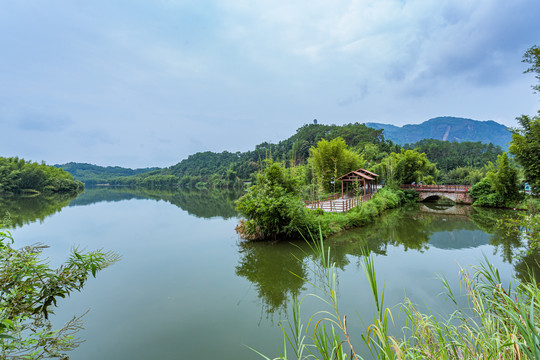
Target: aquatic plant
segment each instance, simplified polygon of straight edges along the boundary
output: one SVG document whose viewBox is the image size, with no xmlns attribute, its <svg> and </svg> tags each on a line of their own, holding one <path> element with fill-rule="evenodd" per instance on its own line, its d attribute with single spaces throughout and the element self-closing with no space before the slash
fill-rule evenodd
<svg viewBox="0 0 540 360">
<path fill-rule="evenodd" d="M 402 329 L 402 336 L 391 335 L 395 329 L 393 311 L 384 304 L 385 289 L 383 285 L 381 292 L 377 279 L 373 256 L 363 255 L 362 263 L 376 308 L 373 321 L 361 335 L 361 342 L 355 342 L 347 326 L 347 316 L 342 313 L 339 307 L 335 264 L 330 261 L 330 248 L 325 248 L 321 233 L 318 240 L 309 242 L 317 260 L 309 270 L 314 279 L 310 284 L 323 295 L 312 293 L 306 296 L 318 298 L 323 308 L 311 315 L 306 324 L 301 317 L 301 306 L 305 298 L 295 299 L 292 309 L 292 317 L 280 326 L 283 332 L 283 346 L 277 359 L 362 359 L 366 357 L 380 359 L 540 359 L 540 290 L 535 282 L 519 282 L 515 280 L 508 287 L 503 286 L 498 270 L 485 259 L 480 265 L 460 270 L 461 280 L 471 307 L 460 306 L 457 298 L 444 276 L 440 279 L 448 297 L 457 308 L 448 318 L 442 319 L 430 313 L 424 313 L 407 298 L 399 307 L 399 313 L 405 316 L 406 325 Z M 268 356 L 257 352 L 265 359 L 270 360 Z"/>
</svg>

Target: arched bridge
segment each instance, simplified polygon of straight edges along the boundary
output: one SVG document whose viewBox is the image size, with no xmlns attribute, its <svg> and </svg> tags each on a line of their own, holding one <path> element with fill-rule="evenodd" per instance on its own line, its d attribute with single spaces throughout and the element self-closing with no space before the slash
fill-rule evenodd
<svg viewBox="0 0 540 360">
<path fill-rule="evenodd" d="M 470 196 L 469 191 L 471 187 L 470 185 L 402 185 L 401 188 L 404 189 L 409 189 L 417 191 L 419 193 L 419 197 L 421 201 L 434 197 L 442 197 L 447 198 L 459 204 L 472 204 L 473 200 Z"/>
</svg>

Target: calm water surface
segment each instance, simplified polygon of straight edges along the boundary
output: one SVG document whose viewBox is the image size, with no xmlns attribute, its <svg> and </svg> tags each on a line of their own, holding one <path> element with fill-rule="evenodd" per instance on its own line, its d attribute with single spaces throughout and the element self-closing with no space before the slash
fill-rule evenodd
<svg viewBox="0 0 540 360">
<path fill-rule="evenodd" d="M 246 243 L 240 240 L 234 230 L 237 221 L 232 200 L 238 195 L 225 192 L 208 194 L 195 192 L 150 194 L 145 192 L 113 189 L 90 189 L 76 199 L 3 198 L 0 203 L 0 211 L 9 210 L 17 227 L 12 231 L 17 247 L 38 242 L 51 246 L 44 251 L 51 264 L 57 266 L 66 259 L 72 247 L 112 250 L 122 255 L 122 260 L 90 280 L 82 291 L 59 303 L 55 319 L 58 325 L 90 309 L 85 318 L 85 330 L 79 334 L 86 341 L 70 355 L 73 359 L 258 359 L 247 345 L 272 356 L 277 356 L 277 346 L 283 343 L 278 321 L 286 319 L 292 296 L 302 296 L 313 290 L 311 286 L 289 272 L 309 277 L 308 267 L 314 259 L 300 241 L 295 247 L 289 244 Z M 513 260 L 520 247 L 519 240 L 506 238 L 497 231 L 495 223 L 505 212 L 463 208 L 422 207 L 390 211 L 371 226 L 339 235 L 329 240 L 334 260 L 339 268 L 339 294 L 343 314 L 349 314 L 350 330 L 358 333 L 363 330 L 362 322 L 369 323 L 373 318 L 374 307 L 359 259 L 362 249 L 368 248 L 375 257 L 378 280 L 386 285 L 386 304 L 390 306 L 400 303 L 405 296 L 436 313 L 450 313 L 452 306 L 442 295 L 442 285 L 435 275 L 444 273 L 455 290 L 459 291 L 458 267 L 479 263 L 484 255 L 499 268 L 506 282 L 514 273 L 521 277 L 525 270 L 525 262 Z M 305 317 L 322 306 L 311 297 L 304 304 Z"/>
</svg>

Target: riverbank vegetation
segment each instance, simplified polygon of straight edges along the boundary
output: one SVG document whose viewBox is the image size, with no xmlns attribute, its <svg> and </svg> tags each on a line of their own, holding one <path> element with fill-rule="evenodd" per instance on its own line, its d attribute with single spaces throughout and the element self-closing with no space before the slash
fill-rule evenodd
<svg viewBox="0 0 540 360">
<path fill-rule="evenodd" d="M 17 194 L 24 193 L 43 193 L 47 194 L 58 193 L 69 193 L 76 194 L 81 192 L 84 188 L 84 184 L 80 181 L 74 180 L 72 175 L 67 172 L 53 166 L 49 166 L 44 163 L 40 164 L 15 157 L 5 158 L 0 156 L 0 194 L 5 193 L 13 193 Z"/>
<path fill-rule="evenodd" d="M 311 210 L 306 207 L 301 197 L 302 179 L 303 172 L 301 168 L 286 168 L 283 164 L 267 160 L 265 169 L 258 175 L 255 185 L 251 186 L 246 194 L 237 201 L 237 209 L 240 215 L 244 217 L 236 229 L 242 238 L 249 240 L 281 240 L 293 238 L 300 238 L 302 234 L 314 233 L 320 230 L 324 236 L 367 224 L 385 210 L 396 207 L 400 204 L 414 198 L 414 194 L 405 192 L 394 186 L 388 186 L 382 189 L 373 196 L 371 200 L 360 204 L 346 213 L 328 213 L 321 210 Z"/>
</svg>

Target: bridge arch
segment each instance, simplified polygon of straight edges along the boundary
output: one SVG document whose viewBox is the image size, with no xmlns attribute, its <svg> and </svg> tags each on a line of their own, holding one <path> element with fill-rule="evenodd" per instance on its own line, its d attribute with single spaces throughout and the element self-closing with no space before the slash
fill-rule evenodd
<svg viewBox="0 0 540 360">
<path fill-rule="evenodd" d="M 420 201 L 423 201 L 429 198 L 434 197 L 442 197 L 447 198 L 452 201 L 459 204 L 472 204 L 472 199 L 469 194 L 471 186 L 465 185 L 420 185 L 422 186 L 414 185 L 401 185 L 402 188 L 414 190 L 418 193 Z"/>
<path fill-rule="evenodd" d="M 423 198 L 421 194 L 420 197 L 421 201 L 428 201 L 433 200 L 446 199 L 456 203 L 456 199 L 453 196 L 445 194 L 446 195 L 432 194 L 426 194 Z"/>
<path fill-rule="evenodd" d="M 426 201 L 440 199 L 447 199 L 455 203 L 463 202 L 464 201 L 460 201 L 460 197 L 456 194 L 449 193 L 439 194 L 435 194 L 424 192 L 423 193 L 419 193 L 420 201 Z"/>
</svg>

